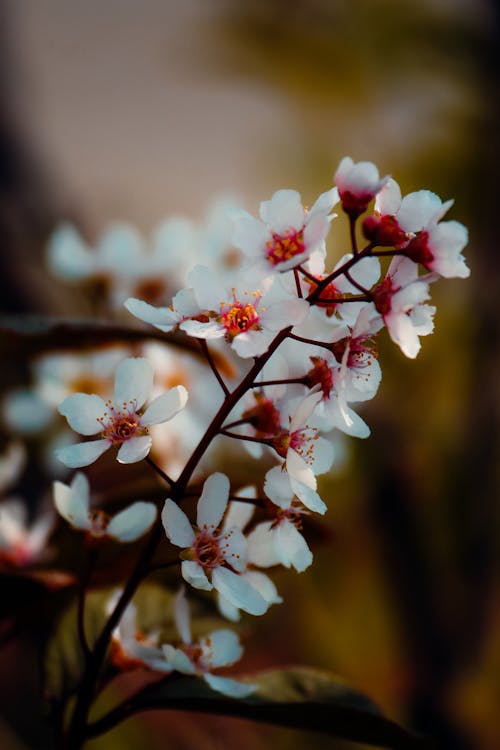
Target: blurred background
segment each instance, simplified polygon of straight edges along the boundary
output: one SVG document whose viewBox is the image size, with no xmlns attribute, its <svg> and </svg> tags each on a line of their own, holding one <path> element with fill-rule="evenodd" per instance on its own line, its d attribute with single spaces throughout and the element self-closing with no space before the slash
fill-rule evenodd
<svg viewBox="0 0 500 750">
<path fill-rule="evenodd" d="M 385 340 L 381 342 L 382 387 L 363 415 L 373 431 L 370 440 L 345 442 L 345 463 L 321 483 L 330 508 L 325 530 L 314 539 L 315 565 L 304 574 L 281 573 L 276 580 L 286 603 L 249 627 L 247 670 L 300 662 L 331 670 L 367 694 L 391 717 L 434 738 L 441 748 L 495 750 L 500 746 L 500 565 L 498 322 L 497 197 L 499 107 L 499 6 L 494 0 L 59 0 L 0 1 L 0 299 L 4 314 L 81 315 L 86 304 L 48 271 L 45 256 L 46 241 L 60 221 L 72 221 L 92 240 L 113 220 L 127 220 L 147 234 L 168 214 L 202 221 L 217 194 L 236 194 L 252 212 L 279 187 L 298 188 L 307 203 L 329 186 L 341 156 L 373 161 L 400 183 L 404 193 L 426 187 L 456 202 L 449 215 L 470 227 L 470 243 L 466 254 L 472 278 L 442 282 L 432 289 L 437 310 L 435 335 L 425 340 L 417 362 L 410 362 Z M 97 750 L 174 748 L 184 750 L 345 747 L 331 738 L 232 720 L 170 713 L 142 716 L 88 746 Z M 0 696 L 5 718 L 0 724 L 0 745 L 11 750 L 49 747 L 37 694 L 36 638 L 22 633 L 4 644 Z M 30 364 L 5 361 L 2 390 L 30 381 Z M 38 502 L 43 474 L 38 464 L 20 487 L 31 504 Z M 342 252 L 346 236 L 337 233 L 331 254 Z"/>
</svg>

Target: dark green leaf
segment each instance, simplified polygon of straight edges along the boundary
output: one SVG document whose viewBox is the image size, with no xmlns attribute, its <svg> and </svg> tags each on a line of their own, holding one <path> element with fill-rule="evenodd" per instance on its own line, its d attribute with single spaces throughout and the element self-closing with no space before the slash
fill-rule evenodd
<svg viewBox="0 0 500 750">
<path fill-rule="evenodd" d="M 250 682 L 258 685 L 258 691 L 245 699 L 230 699 L 212 690 L 202 679 L 174 674 L 146 687 L 90 727 L 90 736 L 98 736 L 132 715 L 142 711 L 162 709 L 185 710 L 227 715 L 299 729 L 319 731 L 344 739 L 361 742 L 387 748 L 407 749 L 424 747 L 424 741 L 412 735 L 394 722 L 382 716 L 376 707 L 367 697 L 347 686 L 331 674 L 303 667 L 297 667 L 284 670 L 264 672 L 251 678 Z"/>
</svg>

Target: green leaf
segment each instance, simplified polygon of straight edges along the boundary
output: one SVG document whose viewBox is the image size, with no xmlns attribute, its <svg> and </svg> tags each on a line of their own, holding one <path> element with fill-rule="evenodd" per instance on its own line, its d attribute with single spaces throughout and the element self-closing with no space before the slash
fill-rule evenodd
<svg viewBox="0 0 500 750">
<path fill-rule="evenodd" d="M 303 667 L 297 667 L 289 669 L 265 672 L 248 679 L 251 683 L 258 685 L 258 691 L 245 699 L 231 699 L 214 691 L 200 678 L 173 674 L 147 686 L 108 714 L 90 725 L 89 736 L 96 737 L 136 713 L 149 710 L 172 709 L 227 715 L 304 730 L 320 731 L 342 739 L 356 741 L 387 748 L 407 749 L 424 747 L 424 741 L 408 732 L 394 722 L 382 716 L 376 706 L 365 696 L 349 687 L 332 675 L 321 671 Z"/>
</svg>

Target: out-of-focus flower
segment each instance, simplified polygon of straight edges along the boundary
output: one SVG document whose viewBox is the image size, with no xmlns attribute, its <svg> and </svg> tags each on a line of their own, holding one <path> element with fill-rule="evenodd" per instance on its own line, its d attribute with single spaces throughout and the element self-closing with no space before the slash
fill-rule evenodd
<svg viewBox="0 0 500 750">
<path fill-rule="evenodd" d="M 88 481 L 84 474 L 78 472 L 69 486 L 59 481 L 54 482 L 54 503 L 59 514 L 75 528 L 86 532 L 95 538 L 109 537 L 121 542 L 131 542 L 136 540 L 150 529 L 156 518 L 157 514 L 156 506 L 152 503 L 140 501 L 134 503 L 124 510 L 111 517 L 102 510 L 90 508 L 90 491 Z"/>
<path fill-rule="evenodd" d="M 0 457 L 0 493 L 2 493 L 17 480 L 25 464 L 26 458 L 26 452 L 22 443 L 18 442 L 10 442 L 4 452 Z"/>
<path fill-rule="evenodd" d="M 25 502 L 17 498 L 3 500 L 0 504 L 0 563 L 10 566 L 21 567 L 40 561 L 45 555 L 47 551 L 47 542 L 53 526 L 54 519 L 51 513 L 43 513 L 29 525 L 28 520 L 28 514 Z"/>
<path fill-rule="evenodd" d="M 199 676 L 214 690 L 230 697 L 237 698 L 243 698 L 255 691 L 257 686 L 239 682 L 229 678 L 213 674 L 213 670 L 232 665 L 241 658 L 243 650 L 236 633 L 226 629 L 215 631 L 195 642 L 192 641 L 191 633 L 189 607 L 185 596 L 184 588 L 181 588 L 176 598 L 175 605 L 175 617 L 176 625 L 182 640 L 181 644 L 176 647 L 167 643 L 162 646 L 167 668 L 184 674 Z"/>
<path fill-rule="evenodd" d="M 113 632 L 111 644 L 111 659 L 116 666 L 126 670 L 144 667 L 154 670 L 167 672 L 171 671 L 164 658 L 162 649 L 158 645 L 159 639 L 157 633 L 145 634 L 137 628 L 137 608 L 132 601 L 125 609 L 118 625 Z M 108 603 L 107 610 L 109 615 L 113 610 L 121 593 L 117 592 Z"/>
<path fill-rule="evenodd" d="M 167 537 L 174 545 L 184 548 L 182 567 L 183 578 L 195 588 L 206 590 L 215 589 L 234 606 L 251 614 L 260 615 L 267 611 L 269 604 L 257 589 L 253 587 L 243 575 L 247 565 L 247 552 L 245 536 L 237 527 L 220 532 L 219 528 L 228 504 L 230 484 L 225 474 L 215 473 L 206 480 L 197 507 L 197 523 L 194 529 L 187 516 L 172 499 L 167 498 L 162 513 L 162 520 Z"/>
<path fill-rule="evenodd" d="M 111 446 L 120 446 L 117 458 L 122 463 L 132 463 L 142 460 L 150 451 L 152 440 L 148 432 L 149 426 L 165 422 L 172 418 L 185 406 L 188 396 L 186 389 L 182 386 L 176 386 L 152 401 L 142 413 L 142 408 L 153 388 L 153 370 L 148 361 L 142 358 L 130 358 L 121 362 L 116 372 L 114 399 L 106 402 L 99 396 L 92 394 L 76 393 L 65 399 L 58 409 L 67 419 L 69 424 L 78 433 L 91 436 L 101 432 L 101 439 L 84 443 L 80 443 L 58 450 L 57 457 L 69 467 L 75 468 L 88 465 L 95 460 Z"/>
<path fill-rule="evenodd" d="M 294 190 L 277 190 L 269 201 L 262 202 L 260 206 L 260 221 L 243 211 L 235 217 L 235 227 L 233 237 L 234 243 L 251 259 L 256 270 L 264 274 L 286 271 L 299 265 L 307 259 L 314 251 L 323 246 L 330 225 L 332 207 L 338 202 L 338 190 L 334 188 L 320 195 L 309 211 L 302 204 L 300 193 Z"/>
</svg>

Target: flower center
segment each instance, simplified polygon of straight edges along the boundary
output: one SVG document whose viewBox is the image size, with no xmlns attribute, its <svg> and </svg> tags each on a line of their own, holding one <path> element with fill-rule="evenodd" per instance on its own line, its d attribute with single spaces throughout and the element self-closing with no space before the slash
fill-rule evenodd
<svg viewBox="0 0 500 750">
<path fill-rule="evenodd" d="M 205 529 L 201 531 L 195 542 L 194 549 L 196 557 L 200 565 L 205 568 L 212 569 L 216 568 L 224 562 L 224 558 L 219 543 L 219 538 L 210 533 Z"/>
<path fill-rule="evenodd" d="M 103 428 L 102 437 L 106 439 L 113 444 L 121 443 L 133 437 L 139 429 L 143 432 L 145 428 L 141 428 L 140 419 L 135 410 L 136 401 L 132 399 L 129 403 L 123 402 L 121 410 L 117 409 L 110 401 L 106 402 L 107 410 L 104 416 L 98 419 Z"/>
<path fill-rule="evenodd" d="M 106 531 L 110 520 L 110 516 L 103 511 L 98 509 L 89 512 L 89 519 L 91 523 L 91 527 L 88 532 L 94 537 L 99 538 L 106 535 Z"/>
<path fill-rule="evenodd" d="M 340 299 L 342 295 L 332 281 L 326 287 L 322 289 L 315 303 L 318 306 L 324 308 L 328 317 L 332 317 L 337 309 L 337 303 L 333 300 Z M 305 281 L 309 284 L 311 295 L 317 288 L 318 284 L 322 281 L 321 277 L 317 277 L 317 284 L 311 278 L 306 278 Z"/>
<path fill-rule="evenodd" d="M 286 230 L 280 235 L 276 233 L 272 233 L 272 238 L 266 242 L 266 257 L 272 265 L 277 265 L 304 253 L 306 249 L 304 241 L 304 232 L 303 228 L 299 230 L 291 228 Z"/>
<path fill-rule="evenodd" d="M 259 329 L 259 314 L 257 310 L 258 305 L 262 296 L 260 292 L 256 291 L 252 293 L 253 301 L 237 298 L 235 290 L 233 288 L 233 299 L 232 303 L 220 302 L 220 315 L 219 320 L 225 328 L 227 337 L 231 340 L 241 333 L 245 332 L 252 329 Z M 245 291 L 243 295 L 248 296 L 248 292 Z M 265 308 L 260 308 L 263 313 Z"/>
</svg>

